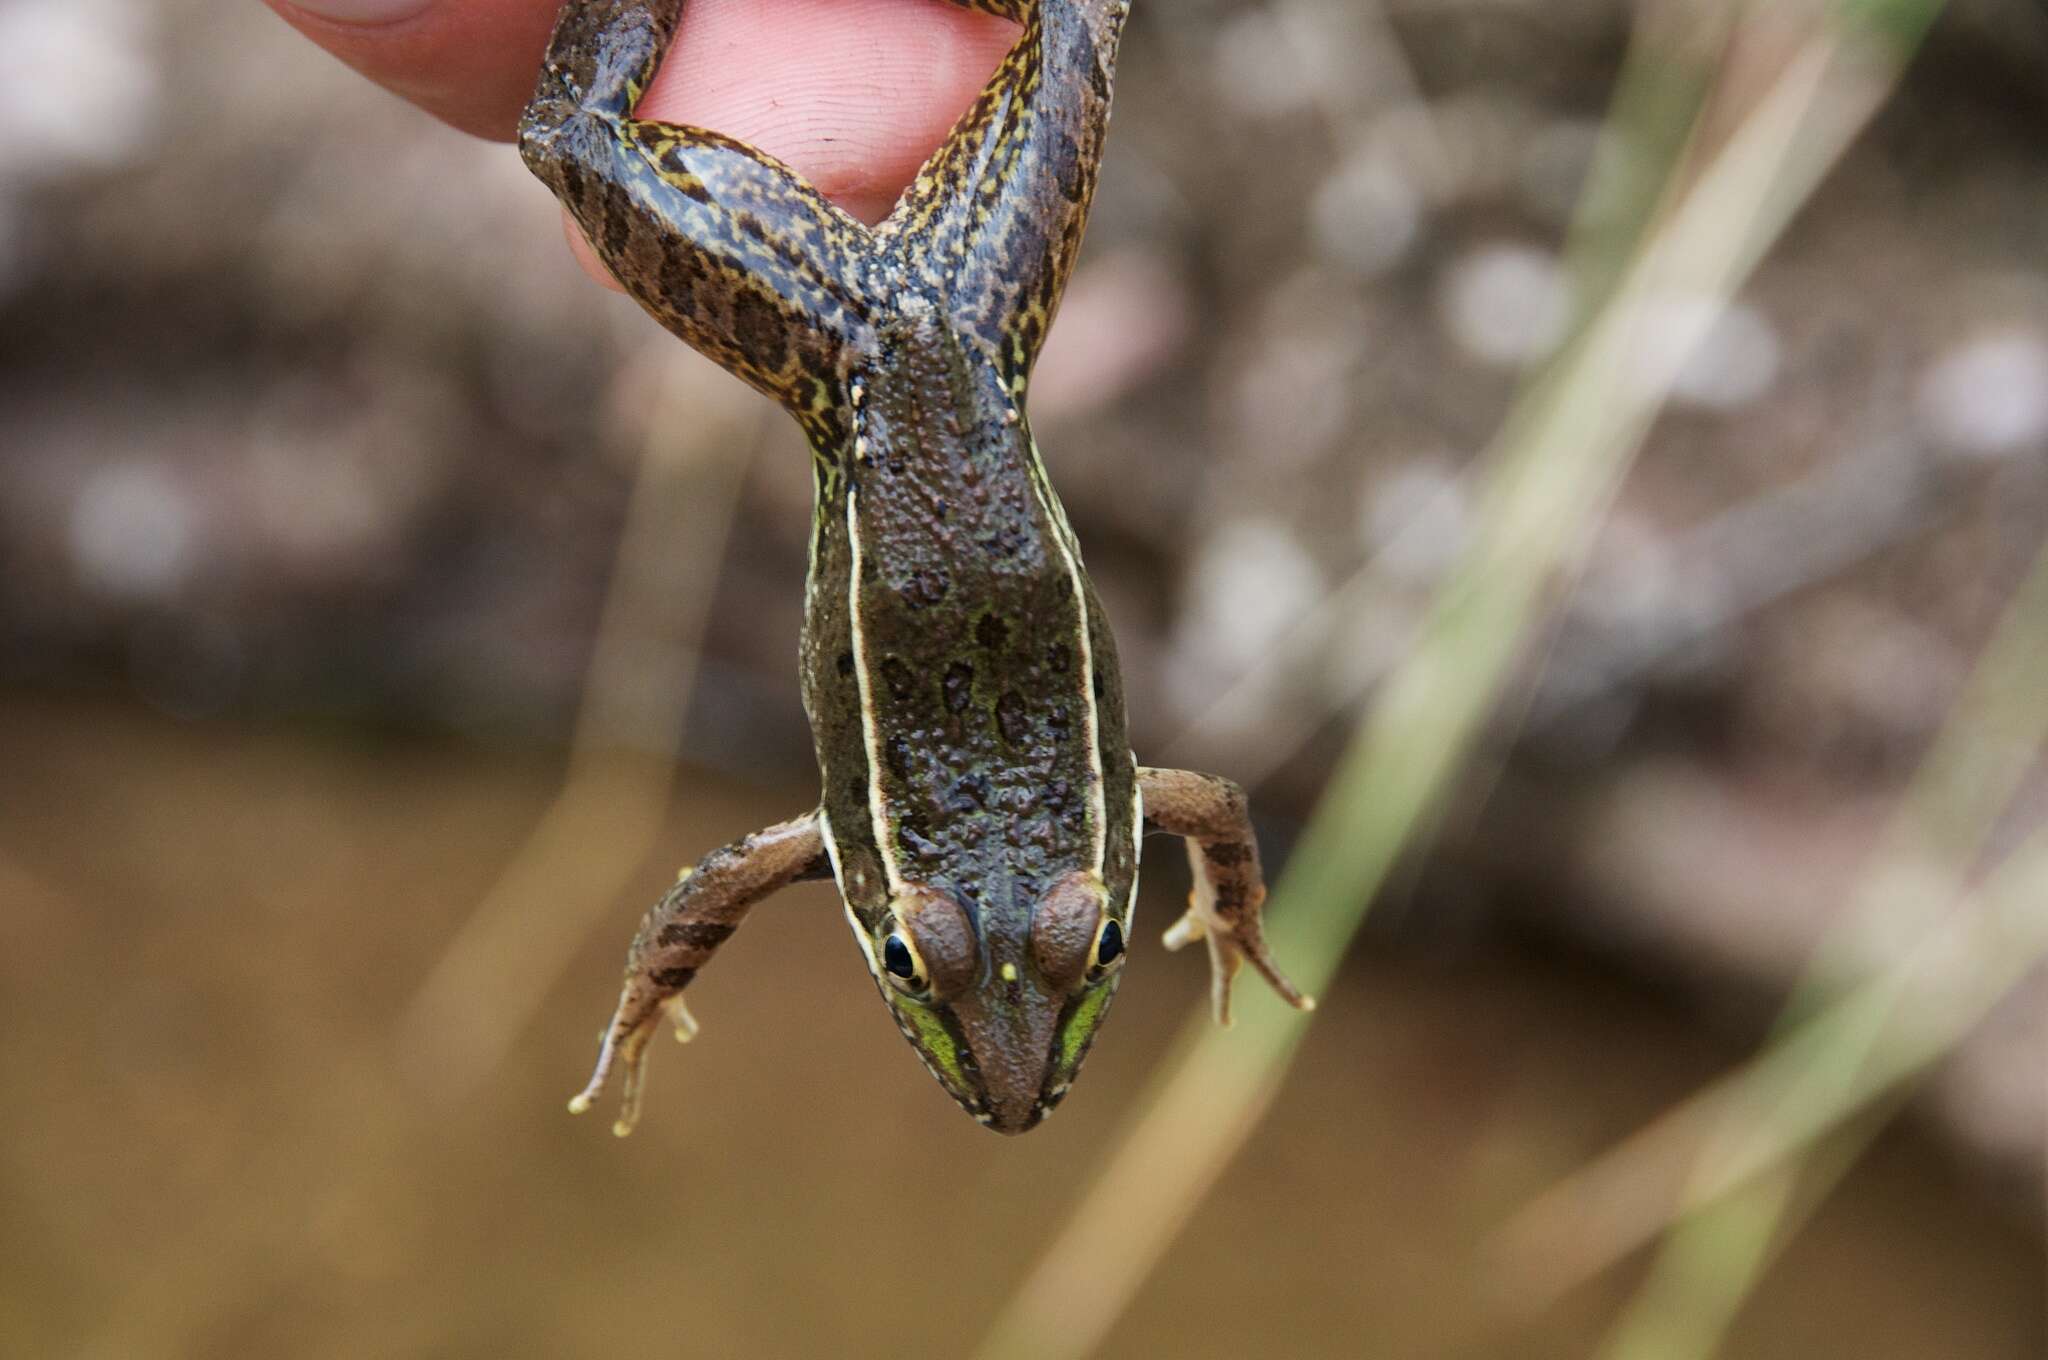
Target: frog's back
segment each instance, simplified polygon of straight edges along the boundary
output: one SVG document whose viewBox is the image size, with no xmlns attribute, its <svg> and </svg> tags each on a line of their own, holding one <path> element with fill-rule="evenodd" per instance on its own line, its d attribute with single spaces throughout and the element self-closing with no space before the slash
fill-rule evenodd
<svg viewBox="0 0 2048 1360">
<path fill-rule="evenodd" d="M 1135 863 L 1132 828 L 1106 824 L 1133 777 L 1113 643 L 1020 411 L 993 364 L 928 306 L 879 325 L 877 345 L 849 382 L 852 436 L 822 488 L 805 649 L 805 682 L 843 888 L 858 914 L 885 909 L 890 894 L 905 882 L 929 885 L 965 905 L 985 936 L 1026 920 L 1033 904 L 1059 875 L 1078 868 L 1126 883 Z"/>
</svg>

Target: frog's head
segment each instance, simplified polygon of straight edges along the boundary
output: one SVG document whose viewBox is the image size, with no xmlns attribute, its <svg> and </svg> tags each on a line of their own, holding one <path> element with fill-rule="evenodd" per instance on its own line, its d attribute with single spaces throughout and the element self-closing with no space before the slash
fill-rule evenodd
<svg viewBox="0 0 2048 1360">
<path fill-rule="evenodd" d="M 1117 903 L 1095 873 L 1079 870 L 1063 875 L 1031 905 L 1018 930 L 978 921 L 953 897 L 920 884 L 905 887 L 862 940 L 878 983 L 903 1032 L 948 1092 L 981 1123 L 1006 1135 L 1028 1131 L 1065 1095 L 1106 1012 L 1121 972 L 1129 923 L 1129 901 Z"/>
</svg>

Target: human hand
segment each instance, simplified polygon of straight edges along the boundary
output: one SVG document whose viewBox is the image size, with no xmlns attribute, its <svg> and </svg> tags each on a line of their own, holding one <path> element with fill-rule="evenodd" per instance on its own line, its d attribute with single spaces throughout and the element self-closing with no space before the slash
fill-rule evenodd
<svg viewBox="0 0 2048 1360">
<path fill-rule="evenodd" d="M 744 141 L 790 165 L 846 210 L 865 220 L 878 220 L 982 86 L 1015 35 L 1004 21 L 929 0 L 691 0 L 668 58 L 638 108 L 644 117 L 711 128 Z M 535 83 L 559 0 L 264 0 L 281 17 L 350 66 L 458 128 L 486 138 L 509 139 Z M 610 285 L 609 276 L 580 250 L 592 274 Z"/>
</svg>

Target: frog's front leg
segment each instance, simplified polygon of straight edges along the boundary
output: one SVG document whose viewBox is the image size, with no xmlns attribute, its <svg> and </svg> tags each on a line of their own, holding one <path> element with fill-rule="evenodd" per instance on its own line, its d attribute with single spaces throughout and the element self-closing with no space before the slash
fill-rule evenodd
<svg viewBox="0 0 2048 1360">
<path fill-rule="evenodd" d="M 569 1103 L 572 1112 L 585 1112 L 602 1090 L 616 1061 L 625 1065 L 624 1099 L 614 1131 L 623 1137 L 637 1120 L 641 1102 L 646 1043 L 667 1011 L 682 1041 L 693 1036 L 697 1027 L 680 994 L 756 903 L 788 884 L 832 875 L 819 814 L 815 812 L 760 831 L 710 853 L 681 877 L 644 918 L 632 946 L 618 1006 L 604 1036 L 596 1068 L 586 1087 Z"/>
<path fill-rule="evenodd" d="M 1196 939 L 1207 940 L 1212 970 L 1212 1002 L 1218 1023 L 1229 1026 L 1231 985 L 1243 962 L 1248 960 L 1283 999 L 1299 1010 L 1314 1009 L 1314 1000 L 1300 992 L 1279 970 L 1262 939 L 1261 918 L 1266 891 L 1244 790 L 1228 779 L 1189 771 L 1140 767 L 1138 777 L 1147 829 L 1186 838 L 1193 884 L 1188 910 L 1164 937 L 1169 949 L 1177 949 Z"/>
</svg>

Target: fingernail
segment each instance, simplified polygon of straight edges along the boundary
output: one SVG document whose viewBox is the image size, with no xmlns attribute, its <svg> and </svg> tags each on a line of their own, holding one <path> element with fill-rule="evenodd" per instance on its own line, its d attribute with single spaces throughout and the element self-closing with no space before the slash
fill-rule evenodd
<svg viewBox="0 0 2048 1360">
<path fill-rule="evenodd" d="M 369 25 L 391 22 L 412 17 L 430 7 L 435 0 L 289 0 L 292 7 L 313 16 L 337 22 Z"/>
</svg>

